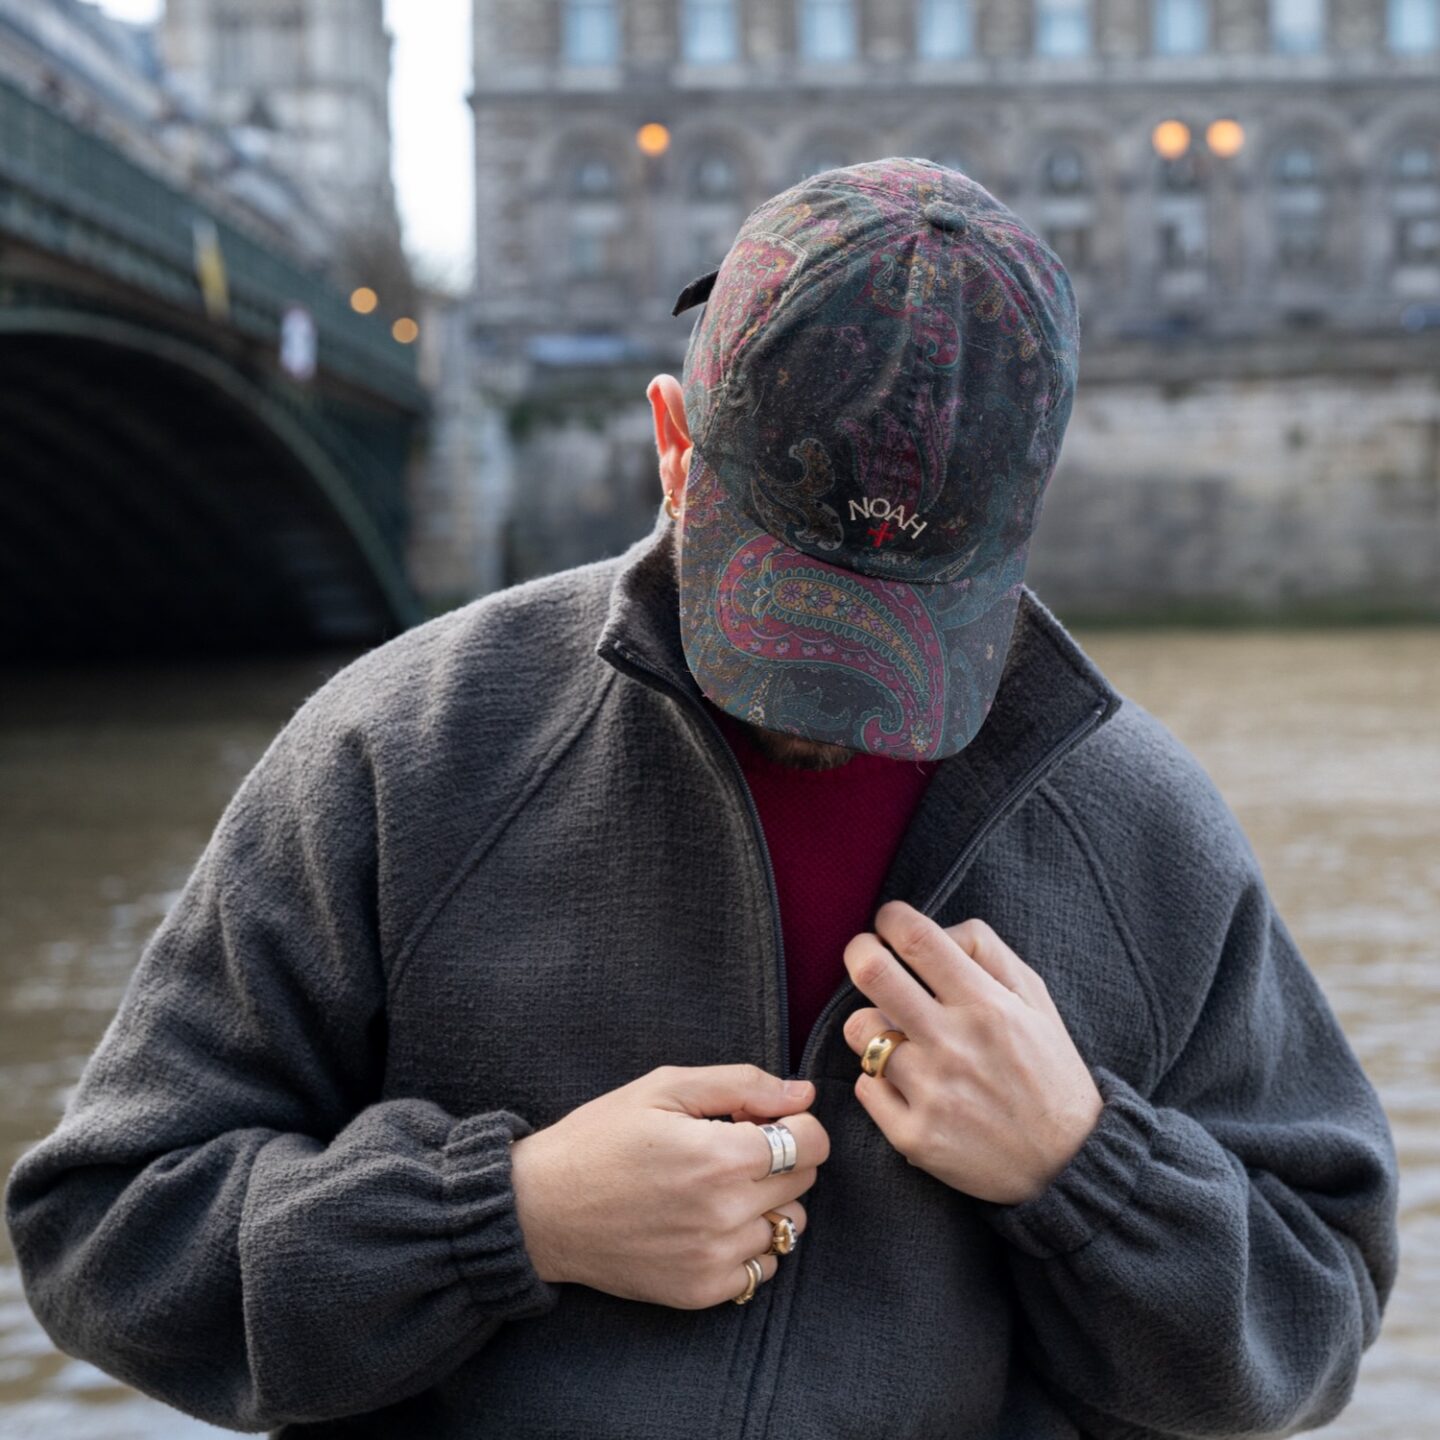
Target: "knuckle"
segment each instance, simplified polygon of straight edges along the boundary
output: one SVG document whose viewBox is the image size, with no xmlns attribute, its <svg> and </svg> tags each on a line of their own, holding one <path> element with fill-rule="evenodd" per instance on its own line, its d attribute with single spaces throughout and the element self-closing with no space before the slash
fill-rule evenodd
<svg viewBox="0 0 1440 1440">
<path fill-rule="evenodd" d="M 898 943 L 901 950 L 910 951 L 924 949 L 932 939 L 932 932 L 923 917 L 916 916 L 905 921 L 898 931 Z"/>
<path fill-rule="evenodd" d="M 879 951 L 867 951 L 856 960 L 853 973 L 855 982 L 862 989 L 881 980 L 889 969 L 889 960 L 887 955 Z"/>
</svg>

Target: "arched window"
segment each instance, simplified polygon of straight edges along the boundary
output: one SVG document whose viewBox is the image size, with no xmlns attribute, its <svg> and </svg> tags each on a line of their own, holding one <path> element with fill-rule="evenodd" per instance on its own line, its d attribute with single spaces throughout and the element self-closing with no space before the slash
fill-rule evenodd
<svg viewBox="0 0 1440 1440">
<path fill-rule="evenodd" d="M 579 66 L 612 65 L 620 59 L 620 26 L 616 0 L 564 0 L 563 51 L 566 63 Z"/>
<path fill-rule="evenodd" d="M 1092 44 L 1092 26 L 1089 0 L 1035 0 L 1035 50 L 1038 55 L 1050 57 L 1074 57 L 1088 55 Z"/>
<path fill-rule="evenodd" d="M 961 58 L 972 54 L 974 45 L 973 7 L 970 0 L 920 0 L 917 21 L 916 50 L 921 59 L 942 60 Z"/>
<path fill-rule="evenodd" d="M 1209 254 L 1209 200 L 1205 184 L 1206 178 L 1195 152 L 1191 150 L 1177 159 L 1160 162 L 1158 176 L 1159 192 L 1156 199 L 1157 246 L 1160 269 L 1163 273 L 1199 275 L 1207 269 Z"/>
<path fill-rule="evenodd" d="M 618 187 L 614 165 L 608 157 L 600 154 L 588 153 L 576 158 L 571 164 L 569 189 L 572 195 L 581 199 L 607 199 L 615 197 Z"/>
<path fill-rule="evenodd" d="M 799 50 L 803 58 L 817 61 L 842 62 L 854 59 L 858 52 L 858 27 L 854 0 L 800 0 L 799 19 Z"/>
<path fill-rule="evenodd" d="M 1389 0 L 1387 22 L 1389 48 L 1396 53 L 1429 53 L 1440 50 L 1440 0 Z"/>
<path fill-rule="evenodd" d="M 564 233 L 568 247 L 566 262 L 569 278 L 576 281 L 603 279 L 613 275 L 619 267 L 622 212 L 619 177 L 612 158 L 600 152 L 586 151 L 573 157 L 568 165 L 566 189 L 570 196 Z"/>
<path fill-rule="evenodd" d="M 1043 167 L 1043 181 L 1045 190 L 1051 194 L 1058 195 L 1080 193 L 1089 187 L 1084 157 L 1074 146 L 1062 146 L 1053 150 L 1046 156 Z"/>
<path fill-rule="evenodd" d="M 1312 271 L 1322 267 L 1328 254 L 1329 197 L 1321 154 L 1314 146 L 1304 142 L 1293 142 L 1276 152 L 1271 168 L 1272 200 L 1277 260 L 1289 271 Z"/>
<path fill-rule="evenodd" d="M 1389 169 L 1390 205 L 1394 230 L 1394 252 L 1398 267 L 1440 268 L 1440 144 L 1428 139 L 1415 138 L 1404 141 L 1393 153 Z"/>
<path fill-rule="evenodd" d="M 728 201 L 738 198 L 742 192 L 738 167 L 729 155 L 719 150 L 708 150 L 697 156 L 690 167 L 688 191 L 692 199 L 702 201 Z"/>
<path fill-rule="evenodd" d="M 723 144 L 711 143 L 694 155 L 685 169 L 684 238 L 678 239 L 674 252 L 676 263 L 687 278 L 719 266 L 745 217 L 746 170 L 733 151 Z"/>
<path fill-rule="evenodd" d="M 1325 47 L 1326 25 L 1326 0 L 1271 0 L 1270 9 L 1271 41 L 1273 50 L 1286 54 L 1307 54 L 1320 52 Z"/>
<path fill-rule="evenodd" d="M 682 55 L 691 64 L 722 64 L 736 61 L 739 57 L 739 31 L 735 0 L 685 0 L 682 13 Z"/>
<path fill-rule="evenodd" d="M 1152 21 L 1154 50 L 1156 54 L 1169 56 L 1198 54 L 1208 50 L 1210 42 L 1210 17 L 1208 0 L 1153 0 Z"/>
<path fill-rule="evenodd" d="M 1077 271 L 1088 268 L 1092 258 L 1092 239 L 1095 217 L 1089 170 L 1082 152 L 1075 146 L 1062 143 L 1047 151 L 1043 157 L 1039 174 L 1040 197 L 1036 204 L 1034 218 L 1041 234 L 1066 266 Z"/>
</svg>

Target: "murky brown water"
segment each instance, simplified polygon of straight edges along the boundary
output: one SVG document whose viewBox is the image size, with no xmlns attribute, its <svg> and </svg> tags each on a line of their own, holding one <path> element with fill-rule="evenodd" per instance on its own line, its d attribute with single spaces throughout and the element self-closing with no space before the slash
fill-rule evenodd
<svg viewBox="0 0 1440 1440">
<path fill-rule="evenodd" d="M 1321 979 L 1391 1113 L 1404 1166 L 1402 1279 L 1350 1410 L 1327 1434 L 1341 1440 L 1430 1440 L 1440 1432 L 1440 1031 L 1440 630 L 1289 634 L 1107 633 L 1080 637 L 1114 682 L 1170 725 L 1197 753 L 1232 804 L 1259 855 L 1281 910 Z M 338 665 L 339 660 L 182 672 L 118 672 L 39 680 L 0 675 L 0 1168 L 53 1126 L 66 1094 L 116 1006 L 140 947 L 175 895 L 230 793 L 293 707 Z M 223 1434 L 154 1404 L 53 1350 L 24 1305 L 12 1257 L 0 1236 L 0 1436 L 74 1440 L 176 1440 Z"/>
</svg>

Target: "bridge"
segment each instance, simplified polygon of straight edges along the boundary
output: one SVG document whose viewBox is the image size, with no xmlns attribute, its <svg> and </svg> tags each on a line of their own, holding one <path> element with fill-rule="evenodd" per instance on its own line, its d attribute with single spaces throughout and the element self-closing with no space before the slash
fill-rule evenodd
<svg viewBox="0 0 1440 1440">
<path fill-rule="evenodd" d="M 0 80 L 0 659 L 359 645 L 398 632 L 421 617 L 403 568 L 406 475 L 417 455 L 426 408 L 412 349 L 397 344 L 377 317 L 356 315 L 339 291 L 81 127 Z M 282 332 L 288 332 L 298 364 L 282 365 Z"/>
</svg>

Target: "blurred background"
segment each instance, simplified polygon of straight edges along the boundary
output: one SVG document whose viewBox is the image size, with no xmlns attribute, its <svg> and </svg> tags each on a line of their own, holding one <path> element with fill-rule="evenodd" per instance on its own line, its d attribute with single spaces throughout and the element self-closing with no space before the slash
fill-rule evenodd
<svg viewBox="0 0 1440 1440">
<path fill-rule="evenodd" d="M 1080 395 L 1026 577 L 1113 680 L 1194 748 L 1241 819 L 1279 904 L 1388 1105 L 1403 1160 L 1402 1278 L 1350 1411 L 1327 1433 L 1367 1440 L 1431 1440 L 1440 1425 L 1440 552 L 1440 0 L 395 0 L 0 0 L 0 1085 L 0 1172 L 53 1126 L 134 965 L 238 782 L 297 704 L 354 655 L 436 612 L 541 572 L 617 553 L 652 525 L 659 497 L 644 386 L 657 371 L 679 372 L 693 316 L 669 316 L 680 287 L 719 264 L 747 211 L 807 173 L 887 154 L 918 155 L 970 172 L 1039 230 L 1072 269 L 1086 330 Z M 0 1435 L 134 1440 L 216 1434 L 55 1351 L 27 1311 L 12 1257 L 0 1236 Z"/>
</svg>

